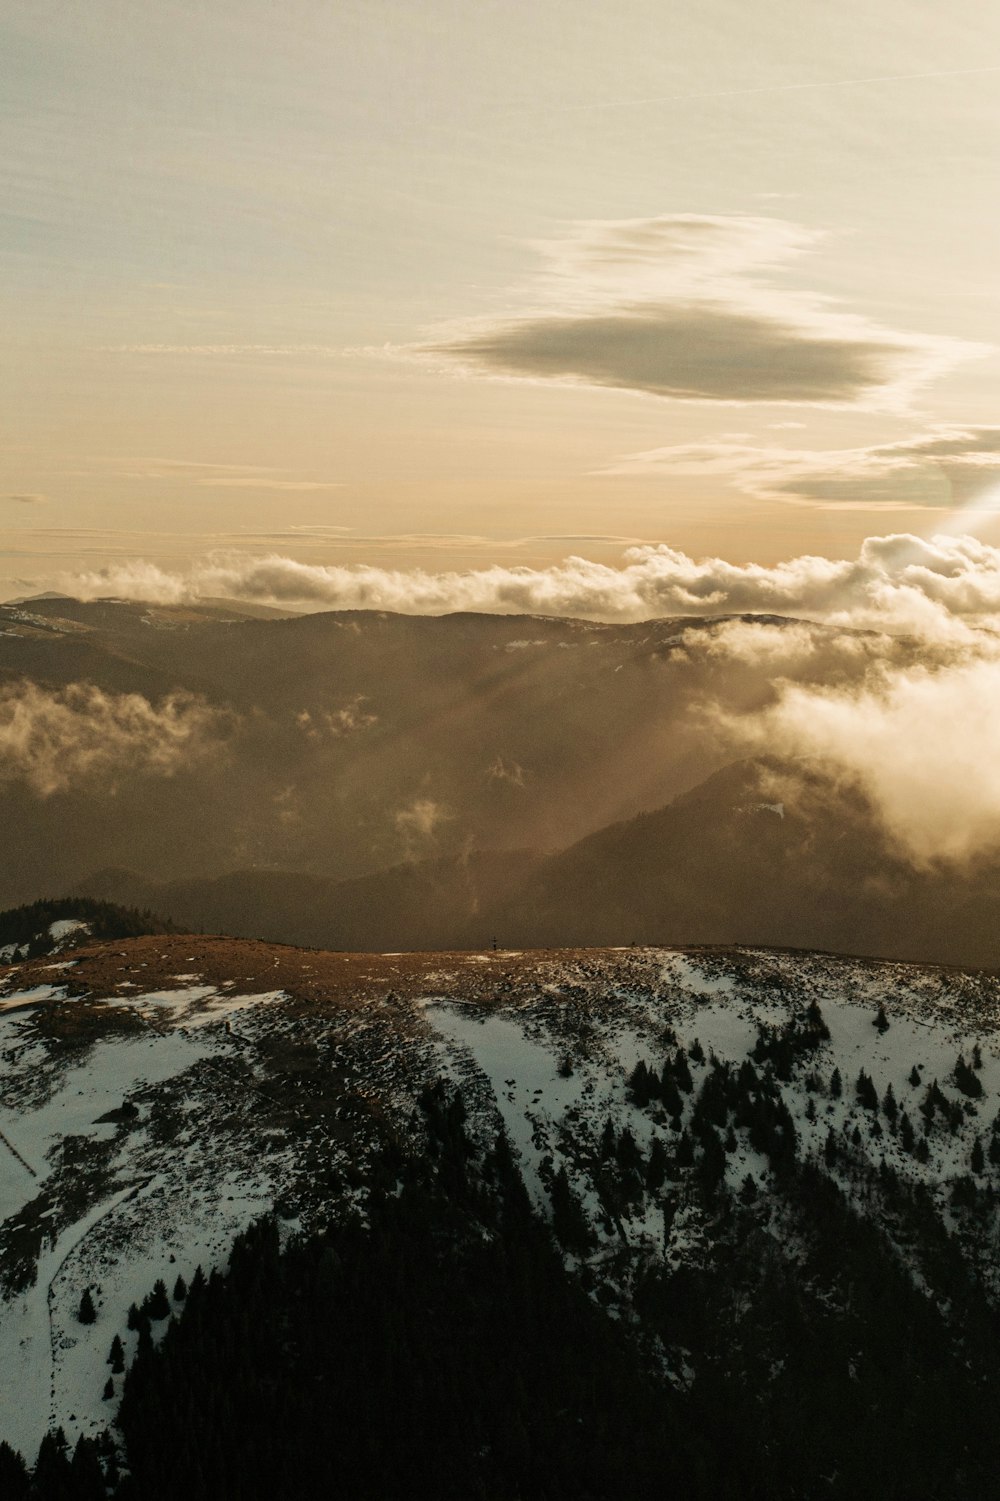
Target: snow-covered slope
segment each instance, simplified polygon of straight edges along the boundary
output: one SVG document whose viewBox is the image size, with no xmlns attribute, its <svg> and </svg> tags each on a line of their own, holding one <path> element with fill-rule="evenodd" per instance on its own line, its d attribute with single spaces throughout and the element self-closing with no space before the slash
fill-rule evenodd
<svg viewBox="0 0 1000 1501">
<path fill-rule="evenodd" d="M 712 1175 L 759 1211 L 760 1227 L 785 1257 L 794 1257 L 802 1219 L 783 1186 L 782 1162 L 812 1162 L 879 1221 L 918 1281 L 926 1272 L 874 1184 L 892 1179 L 922 1195 L 981 1283 L 996 1292 L 993 1125 L 1000 1105 L 1000 981 L 991 976 L 785 952 L 636 950 L 351 956 L 216 939 L 159 936 L 75 949 L 72 964 L 43 957 L 0 973 L 0 1436 L 30 1456 L 50 1425 L 92 1434 L 112 1422 L 120 1383 L 104 1398 L 113 1335 L 135 1349 L 124 1315 L 154 1284 L 224 1265 L 235 1233 L 272 1208 L 290 1230 L 363 1208 L 372 1164 L 383 1149 L 424 1150 L 420 1101 L 438 1080 L 462 1095 L 470 1134 L 485 1144 L 505 1129 L 534 1204 L 546 1217 L 570 1202 L 585 1228 L 562 1236 L 567 1265 L 607 1305 L 629 1320 L 644 1270 L 710 1262 L 717 1233 L 714 1201 L 699 1188 Z M 81 1297 L 89 1288 L 97 1317 L 80 1322 Z M 684 1352 L 664 1357 L 683 1383 Z"/>
</svg>

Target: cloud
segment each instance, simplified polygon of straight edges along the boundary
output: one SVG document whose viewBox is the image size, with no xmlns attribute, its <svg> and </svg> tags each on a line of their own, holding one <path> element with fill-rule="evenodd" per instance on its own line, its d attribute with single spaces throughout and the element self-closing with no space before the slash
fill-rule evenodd
<svg viewBox="0 0 1000 1501">
<path fill-rule="evenodd" d="M 427 796 L 418 796 L 395 812 L 393 821 L 397 832 L 401 837 L 407 859 L 414 859 L 427 853 L 426 847 L 435 843 L 437 832 L 441 825 L 452 820 L 454 816 L 446 806 Z"/>
<path fill-rule="evenodd" d="M 316 741 L 328 738 L 338 739 L 357 731 L 369 728 L 378 723 L 378 716 L 368 711 L 363 707 L 367 700 L 364 695 L 357 695 L 340 708 L 331 711 L 315 710 L 304 710 L 296 715 L 296 724 L 308 740 Z"/>
<path fill-rule="evenodd" d="M 864 685 L 834 689 L 783 682 L 776 705 L 746 720 L 717 714 L 721 726 L 742 743 L 782 756 L 801 756 L 822 762 L 861 788 L 871 801 L 890 836 L 915 865 L 926 868 L 943 861 L 967 861 L 1000 847 L 1000 664 L 994 642 L 991 654 L 933 669 L 918 664 L 902 670 L 876 664 Z"/>
<path fill-rule="evenodd" d="M 88 683 L 75 683 L 60 691 L 50 691 L 30 682 L 0 686 L 0 780 L 26 782 L 41 798 L 96 782 L 106 787 L 123 774 L 168 777 L 219 750 L 229 718 L 191 695 L 173 694 L 156 706 L 140 694 L 109 694 Z"/>
<path fill-rule="evenodd" d="M 547 568 L 496 566 L 464 571 L 393 570 L 367 565 L 311 564 L 280 556 L 215 555 L 198 563 L 186 574 L 168 572 L 153 563 L 136 560 L 86 574 L 65 576 L 58 587 L 81 598 L 117 597 L 176 605 L 219 596 L 317 609 L 392 611 L 413 614 L 441 614 L 460 611 L 575 617 L 629 622 L 656 617 L 762 614 L 805 617 L 843 626 L 914 632 L 926 639 L 960 639 L 982 626 L 1000 632 L 1000 550 L 972 537 L 941 535 L 927 539 L 905 533 L 868 537 L 854 558 L 836 559 L 805 555 L 772 565 L 733 564 L 719 558 L 695 559 L 664 544 L 627 548 L 620 567 L 571 556 Z"/>
<path fill-rule="evenodd" d="M 730 433 L 702 443 L 674 445 L 626 456 L 601 472 L 613 475 L 709 476 L 726 478 L 734 488 L 758 498 L 830 510 L 903 511 L 929 509 L 954 509 L 1000 485 L 1000 426 L 939 427 L 892 443 L 840 450 L 814 450 L 747 444 Z"/>
<path fill-rule="evenodd" d="M 410 354 L 460 364 L 471 373 L 603 386 L 685 401 L 887 407 L 903 405 L 917 388 L 965 358 L 986 352 L 985 346 L 889 329 L 841 309 L 820 295 L 780 286 L 770 273 L 813 248 L 821 238 L 817 232 L 784 220 L 757 217 L 676 214 L 642 220 L 578 222 L 563 240 L 536 243 L 546 266 L 520 300 L 524 305 L 508 316 L 466 322 L 438 338 L 410 349 Z"/>
<path fill-rule="evenodd" d="M 44 504 L 47 500 L 47 496 L 41 493 L 27 492 L 22 493 L 13 493 L 7 494 L 4 498 L 8 501 L 27 505 Z"/>
<path fill-rule="evenodd" d="M 528 774 L 523 766 L 513 759 L 506 760 L 502 755 L 498 754 L 486 769 L 485 774 L 488 780 L 504 783 L 520 789 L 525 787 Z"/>
</svg>

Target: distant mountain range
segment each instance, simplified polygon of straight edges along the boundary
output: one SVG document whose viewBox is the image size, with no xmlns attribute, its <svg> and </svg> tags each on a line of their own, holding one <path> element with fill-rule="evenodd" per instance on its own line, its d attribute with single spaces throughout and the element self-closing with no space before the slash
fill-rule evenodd
<svg viewBox="0 0 1000 1501">
<path fill-rule="evenodd" d="M 717 651 L 719 620 L 670 620 L 625 627 L 536 618 L 459 615 L 431 618 L 360 612 L 251 620 L 230 604 L 172 608 L 57 598 L 0 607 L 0 694 L 11 695 L 25 724 L 38 714 L 37 744 L 52 759 L 54 790 L 12 773 L 0 781 L 0 822 L 6 834 L 0 900 L 5 906 L 68 891 L 151 910 L 183 926 L 347 950 L 661 942 L 758 942 L 992 967 L 1000 964 L 1000 867 L 994 859 L 964 868 L 917 868 L 892 844 L 864 797 L 820 766 L 736 756 L 704 712 L 706 705 L 736 715 L 769 704 L 775 692 L 770 654 Z M 89 706 L 66 702 L 78 684 L 95 685 L 122 752 L 96 769 L 74 750 L 75 727 Z M 810 652 L 786 658 L 782 670 L 810 683 L 849 671 L 852 653 L 836 653 L 846 634 L 813 627 Z M 184 742 L 166 767 L 155 765 L 155 714 L 178 696 L 194 706 L 200 741 Z M 130 756 L 128 738 L 136 702 L 154 713 L 142 756 Z M 757 616 L 749 624 L 777 644 L 802 624 Z M 897 660 L 920 649 L 897 640 Z"/>
</svg>

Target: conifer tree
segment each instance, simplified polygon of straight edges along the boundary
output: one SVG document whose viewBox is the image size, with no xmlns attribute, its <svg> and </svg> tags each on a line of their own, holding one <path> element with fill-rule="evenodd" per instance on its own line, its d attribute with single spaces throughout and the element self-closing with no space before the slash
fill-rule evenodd
<svg viewBox="0 0 1000 1501">
<path fill-rule="evenodd" d="M 972 1061 L 973 1068 L 977 1071 L 981 1070 L 983 1066 L 983 1061 L 980 1046 L 977 1041 L 973 1048 Z"/>
<path fill-rule="evenodd" d="M 126 1321 L 128 1330 L 133 1332 L 137 1331 L 141 1328 L 143 1321 L 143 1317 L 137 1305 L 133 1302 L 129 1307 Z"/>
<path fill-rule="evenodd" d="M 921 1164 L 925 1165 L 929 1162 L 930 1156 L 930 1149 L 926 1136 L 921 1136 L 917 1142 L 914 1155 Z"/>
<path fill-rule="evenodd" d="M 22 1501 L 29 1495 L 29 1480 L 27 1468 L 21 1455 L 5 1441 L 0 1443 L 0 1495 L 10 1501 Z"/>
<path fill-rule="evenodd" d="M 756 1201 L 758 1194 L 758 1188 L 755 1180 L 751 1174 L 747 1173 L 741 1186 L 739 1195 L 741 1203 L 745 1205 L 749 1205 Z"/>
<path fill-rule="evenodd" d="M 173 1291 L 173 1298 L 175 1302 L 184 1302 L 187 1296 L 187 1286 L 182 1275 L 178 1274 Z"/>
<path fill-rule="evenodd" d="M 164 1279 L 156 1279 L 152 1292 L 145 1301 L 144 1310 L 150 1320 L 160 1320 L 168 1316 L 171 1310 Z"/>
<path fill-rule="evenodd" d="M 832 1099 L 839 1099 L 842 1094 L 842 1079 L 839 1067 L 835 1067 L 831 1076 L 829 1091 Z"/>
<path fill-rule="evenodd" d="M 908 1114 L 904 1111 L 900 1118 L 900 1144 L 904 1152 L 908 1154 L 913 1152 L 915 1141 L 914 1130 Z"/>
<path fill-rule="evenodd" d="M 704 1063 L 705 1057 L 705 1053 L 699 1039 L 695 1038 L 688 1050 L 688 1055 L 691 1060 L 698 1064 Z"/>
<path fill-rule="evenodd" d="M 880 1034 L 884 1034 L 889 1029 L 890 1023 L 885 1011 L 884 1005 L 880 1003 L 873 1024 Z"/>
<path fill-rule="evenodd" d="M 895 1127 L 898 1115 L 898 1108 L 891 1081 L 887 1087 L 883 1097 L 882 1106 L 884 1114 L 892 1127 Z"/>
<path fill-rule="evenodd" d="M 77 1316 L 79 1322 L 86 1325 L 93 1324 L 96 1320 L 96 1311 L 89 1287 L 84 1289 L 79 1306 Z"/>
<path fill-rule="evenodd" d="M 974 1142 L 971 1154 L 970 1164 L 972 1173 L 980 1177 L 985 1171 L 985 1156 L 981 1140 L 977 1135 Z"/>
<path fill-rule="evenodd" d="M 916 1064 L 911 1069 L 910 1073 L 908 1077 L 910 1085 L 915 1088 L 921 1084 L 921 1077 Z"/>
<path fill-rule="evenodd" d="M 124 1348 L 120 1336 L 116 1333 L 113 1338 L 107 1362 L 111 1367 L 113 1374 L 121 1374 L 124 1370 Z"/>
<path fill-rule="evenodd" d="M 104 1400 L 110 1400 L 114 1395 L 114 1381 L 112 1376 L 109 1376 L 105 1384 L 102 1395 Z"/>
</svg>

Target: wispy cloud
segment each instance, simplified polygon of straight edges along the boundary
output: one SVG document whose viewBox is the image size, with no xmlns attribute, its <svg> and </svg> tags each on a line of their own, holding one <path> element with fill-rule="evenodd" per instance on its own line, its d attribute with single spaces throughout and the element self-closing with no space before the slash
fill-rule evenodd
<svg viewBox="0 0 1000 1501">
<path fill-rule="evenodd" d="M 1000 482 L 1000 426 L 934 428 L 895 442 L 848 449 L 818 450 L 756 445 L 738 440 L 741 435 L 724 434 L 715 439 L 693 444 L 672 445 L 626 456 L 601 471 L 608 474 L 643 476 L 657 474 L 718 477 L 751 496 L 829 510 L 897 511 L 934 509 L 951 510 Z"/>
<path fill-rule="evenodd" d="M 900 408 L 918 388 L 962 360 L 986 352 L 986 345 L 889 329 L 813 293 L 781 285 L 774 273 L 817 246 L 823 237 L 816 231 L 785 220 L 760 217 L 678 214 L 640 220 L 579 222 L 563 240 L 536 243 L 544 266 L 510 315 L 464 322 L 405 352 L 484 375 L 602 386 L 684 401 Z"/>
<path fill-rule="evenodd" d="M 22 492 L 20 493 L 10 493 L 3 497 L 6 501 L 27 505 L 32 505 L 43 504 L 48 500 L 45 494 L 34 492 Z"/>
</svg>

